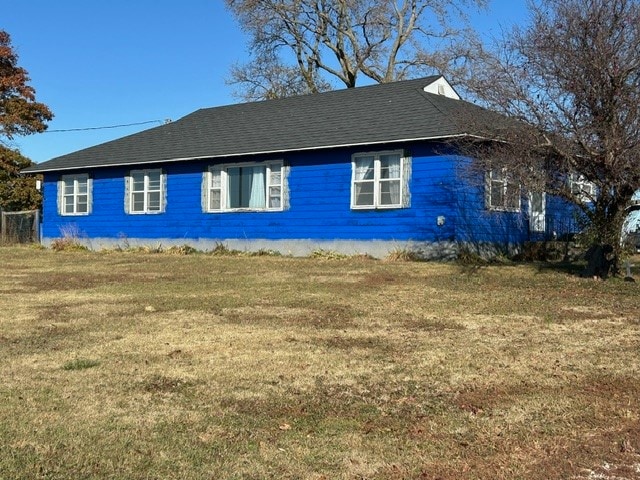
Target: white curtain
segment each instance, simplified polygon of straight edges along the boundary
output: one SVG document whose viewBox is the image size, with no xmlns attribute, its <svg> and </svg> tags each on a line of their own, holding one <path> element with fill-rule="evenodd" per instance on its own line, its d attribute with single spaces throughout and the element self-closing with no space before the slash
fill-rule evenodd
<svg viewBox="0 0 640 480">
<path fill-rule="evenodd" d="M 353 187 L 353 201 L 354 205 L 363 206 L 370 206 L 374 205 L 374 157 L 370 156 L 366 157 L 358 157 L 355 162 L 355 167 Z"/>
<path fill-rule="evenodd" d="M 399 156 L 393 156 L 389 158 L 389 178 L 398 180 L 391 181 L 389 182 L 390 204 L 400 204 L 400 190 L 401 186 L 400 182 L 401 174 L 401 161 Z"/>
<path fill-rule="evenodd" d="M 399 156 L 389 157 L 389 178 L 395 179 L 399 179 L 401 175 L 401 165 L 400 158 Z"/>
<path fill-rule="evenodd" d="M 374 157 L 361 157 L 356 159 L 355 179 L 356 181 L 369 180 L 373 180 L 374 176 Z"/>
<path fill-rule="evenodd" d="M 249 208 L 265 208 L 265 201 L 266 197 L 265 186 L 265 167 L 254 167 L 252 168 L 246 168 L 248 175 L 250 170 L 254 171 L 251 173 L 251 183 L 249 204 Z"/>
</svg>

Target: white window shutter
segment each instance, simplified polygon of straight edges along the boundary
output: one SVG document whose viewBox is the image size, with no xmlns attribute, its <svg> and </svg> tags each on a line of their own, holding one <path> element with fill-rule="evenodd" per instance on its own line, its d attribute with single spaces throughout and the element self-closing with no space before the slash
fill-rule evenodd
<svg viewBox="0 0 640 480">
<path fill-rule="evenodd" d="M 131 185 L 131 177 L 130 175 L 126 175 L 124 179 L 124 210 L 126 214 L 130 214 L 130 202 L 131 202 L 130 198 L 131 192 L 130 193 Z"/>
<path fill-rule="evenodd" d="M 410 207 L 411 203 L 411 195 L 409 186 L 412 172 L 412 158 L 409 153 L 405 151 L 403 159 L 402 184 L 402 195 L 401 204 L 402 208 L 406 208 Z"/>
<path fill-rule="evenodd" d="M 207 212 L 208 208 L 209 186 L 208 187 L 209 181 L 210 172 L 205 170 L 202 174 L 201 187 L 201 206 L 202 212 Z"/>
<path fill-rule="evenodd" d="M 163 213 L 166 211 L 167 199 L 167 175 L 165 171 L 161 169 L 161 175 L 160 179 L 161 183 L 161 199 L 160 212 Z"/>
<path fill-rule="evenodd" d="M 63 190 L 64 186 L 63 183 L 64 183 L 62 179 L 57 180 L 57 211 L 59 215 L 63 215 Z"/>
<path fill-rule="evenodd" d="M 491 202 L 491 185 L 492 187 L 491 178 L 491 171 L 487 171 L 486 173 L 485 171 L 485 186 L 484 190 L 485 204 L 485 208 L 489 209 L 492 207 Z"/>
<path fill-rule="evenodd" d="M 90 174 L 87 178 L 87 214 L 91 214 L 92 212 L 93 196 L 93 180 Z"/>
<path fill-rule="evenodd" d="M 289 192 L 288 179 L 290 171 L 290 166 L 287 162 L 283 162 L 281 169 L 281 207 L 283 211 L 290 209 L 290 199 Z"/>
</svg>

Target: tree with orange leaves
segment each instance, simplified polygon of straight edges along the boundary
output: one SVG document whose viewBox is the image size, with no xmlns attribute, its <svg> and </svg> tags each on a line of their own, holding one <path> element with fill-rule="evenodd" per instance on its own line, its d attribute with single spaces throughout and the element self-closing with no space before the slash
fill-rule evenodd
<svg viewBox="0 0 640 480">
<path fill-rule="evenodd" d="M 10 35 L 6 32 L 0 29 L 0 135 L 10 140 L 16 135 L 26 135 L 44 131 L 46 127 L 46 122 L 52 119 L 53 115 L 47 106 L 35 101 L 35 89 L 28 84 L 30 79 L 26 70 L 17 65 L 18 58 L 11 44 Z"/>
<path fill-rule="evenodd" d="M 11 44 L 10 34 L 0 29 L 0 209 L 11 210 L 17 210 L 37 208 L 41 197 L 39 193 L 35 188 L 35 179 L 20 176 L 20 170 L 29 166 L 32 162 L 6 144 L 16 136 L 27 135 L 44 131 L 47 127 L 46 123 L 52 119 L 53 115 L 49 108 L 44 104 L 36 101 L 34 88 L 29 85 L 30 79 L 26 70 L 17 64 L 18 57 Z"/>
</svg>

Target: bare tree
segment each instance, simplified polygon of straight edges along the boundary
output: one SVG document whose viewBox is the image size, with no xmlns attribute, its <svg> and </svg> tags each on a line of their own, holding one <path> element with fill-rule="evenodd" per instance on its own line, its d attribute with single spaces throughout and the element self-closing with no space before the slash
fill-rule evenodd
<svg viewBox="0 0 640 480">
<path fill-rule="evenodd" d="M 245 65 L 236 65 L 231 73 L 230 83 L 241 85 L 241 98 L 250 99 L 267 98 L 275 92 L 281 92 L 282 84 L 295 85 L 294 89 L 286 88 L 282 93 L 313 93 L 333 88 L 334 82 L 349 88 L 355 86 L 360 75 L 379 83 L 387 82 L 433 72 L 456 74 L 475 53 L 475 38 L 466 20 L 466 9 L 470 7 L 485 7 L 486 0 L 226 0 L 227 6 L 251 39 L 250 49 L 253 59 Z"/>
<path fill-rule="evenodd" d="M 573 202 L 585 215 L 593 241 L 618 245 L 625 212 L 635 190 L 640 189 L 640 2 L 636 0 L 540 0 L 536 3 L 530 2 L 531 22 L 526 28 L 516 28 L 489 60 L 476 70 L 467 87 L 488 106 L 520 121 L 499 123 L 502 128 L 490 134 L 505 141 L 486 148 L 482 157 L 488 167 L 503 164 L 530 190 L 544 190 Z"/>
<path fill-rule="evenodd" d="M 230 79 L 228 83 L 242 86 L 238 96 L 246 100 L 266 100 L 303 94 L 312 92 L 308 83 L 296 67 L 284 64 L 272 53 L 265 52 L 260 61 L 247 64 L 237 64 L 232 66 Z M 316 77 L 313 81 L 314 88 L 313 92 L 325 91 L 330 89 L 330 85 Z"/>
</svg>

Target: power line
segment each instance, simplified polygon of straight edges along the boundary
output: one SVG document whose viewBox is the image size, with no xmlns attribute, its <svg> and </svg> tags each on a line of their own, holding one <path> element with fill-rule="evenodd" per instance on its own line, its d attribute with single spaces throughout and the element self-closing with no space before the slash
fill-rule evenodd
<svg viewBox="0 0 640 480">
<path fill-rule="evenodd" d="M 69 132 L 84 131 L 97 130 L 119 128 L 124 127 L 144 125 L 154 123 L 169 123 L 171 120 L 152 120 L 148 121 L 140 122 L 125 124 L 113 125 L 109 126 L 91 127 L 80 128 L 62 129 L 46 130 L 42 133 L 54 133 Z"/>
</svg>

